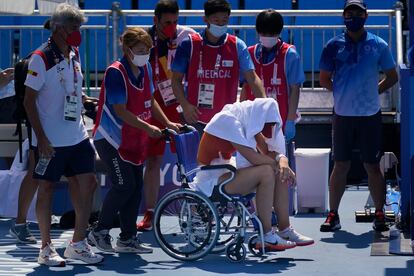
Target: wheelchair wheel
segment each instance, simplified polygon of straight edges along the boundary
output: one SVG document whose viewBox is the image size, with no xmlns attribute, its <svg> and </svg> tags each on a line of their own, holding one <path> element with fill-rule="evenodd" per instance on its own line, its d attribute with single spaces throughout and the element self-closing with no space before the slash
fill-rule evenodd
<svg viewBox="0 0 414 276">
<path fill-rule="evenodd" d="M 226 249 L 226 255 L 228 259 L 232 262 L 240 262 L 245 260 L 246 256 L 246 249 L 243 243 L 238 243 L 237 242 L 230 244 Z"/>
<path fill-rule="evenodd" d="M 257 243 L 259 239 L 258 238 L 258 234 L 255 234 L 250 237 L 248 241 L 248 246 L 249 252 L 255 256 L 259 257 L 263 255 L 262 249 L 256 249 L 256 243 Z"/>
<path fill-rule="evenodd" d="M 215 245 L 219 235 L 220 229 L 219 218 L 215 207 L 208 198 L 201 194 L 187 189 L 180 189 L 169 193 L 162 198 L 158 204 L 154 214 L 155 234 L 156 239 L 163 251 L 172 257 L 179 260 L 188 261 L 196 260 L 208 254 Z"/>
</svg>

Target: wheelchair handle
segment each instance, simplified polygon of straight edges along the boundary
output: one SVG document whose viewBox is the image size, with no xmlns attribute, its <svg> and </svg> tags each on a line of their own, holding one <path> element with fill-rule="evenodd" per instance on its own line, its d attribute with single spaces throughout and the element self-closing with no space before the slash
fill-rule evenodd
<svg viewBox="0 0 414 276">
<path fill-rule="evenodd" d="M 162 138 L 167 141 L 171 141 L 171 136 L 174 135 L 178 135 L 176 134 L 178 133 L 173 130 L 168 128 L 164 128 L 166 129 L 161 130 L 162 134 Z"/>
<path fill-rule="evenodd" d="M 162 132 L 162 138 L 166 140 L 167 141 L 171 141 L 171 136 L 175 135 L 179 135 L 178 134 L 177 132 L 173 130 L 168 128 L 164 128 L 161 132 Z M 183 125 L 183 126 L 179 128 L 179 133 L 187 133 L 197 131 L 193 126 L 189 125 Z"/>
<path fill-rule="evenodd" d="M 185 124 L 184 126 L 183 124 L 183 126 L 179 128 L 181 134 L 182 131 L 183 132 L 185 133 L 197 131 L 193 126 Z"/>
</svg>

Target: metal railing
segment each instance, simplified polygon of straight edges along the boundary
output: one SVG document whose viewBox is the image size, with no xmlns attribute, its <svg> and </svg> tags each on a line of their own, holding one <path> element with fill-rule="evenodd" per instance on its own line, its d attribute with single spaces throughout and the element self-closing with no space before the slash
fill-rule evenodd
<svg viewBox="0 0 414 276">
<path fill-rule="evenodd" d="M 85 75 L 85 85 L 87 89 L 97 90 L 104 70 L 111 62 L 120 56 L 120 47 L 118 38 L 124 27 L 129 26 L 151 27 L 154 10 L 122 10 L 114 3 L 112 10 L 84 10 L 85 15 L 89 17 L 92 21 L 101 19 L 102 23 L 92 25 L 86 24 L 81 28 L 84 41 L 80 49 Z M 295 44 L 303 62 L 306 74 L 306 81 L 302 88 L 304 93 L 320 93 L 321 89 L 318 84 L 318 65 L 320 51 L 327 40 L 338 34 L 344 29 L 344 25 L 298 24 L 286 24 L 282 36 L 285 41 Z M 0 67 L 12 66 L 16 60 L 23 57 L 38 46 L 50 34 L 40 25 L 2 25 L 0 29 Z M 396 6 L 395 10 L 390 9 L 384 10 L 368 10 L 369 17 L 382 17 L 386 24 L 366 25 L 368 30 L 377 34 L 387 41 L 395 57 L 398 64 L 403 64 L 402 21 L 401 7 Z M 254 24 L 242 24 L 249 16 L 252 20 L 261 10 L 232 10 L 230 30 L 249 44 L 258 42 Z M 316 18 L 313 22 L 317 23 L 319 17 L 334 17 L 341 18 L 343 10 L 278 10 L 284 17 L 286 22 L 312 17 Z M 200 30 L 206 26 L 198 19 L 204 15 L 204 10 L 180 10 L 180 17 L 188 22 L 187 26 Z M 399 96 L 398 89 L 394 88 L 392 92 L 382 96 L 383 109 L 399 111 Z M 308 106 L 301 104 L 303 109 L 330 109 L 331 99 L 327 101 L 325 96 L 323 96 L 325 106 L 321 106 L 321 103 L 312 103 Z M 303 93 L 302 98 L 314 97 Z M 33 16 L 42 16 L 36 10 Z M 332 97 L 330 93 L 326 93 L 327 97 Z M 198 20 L 197 24 L 190 24 Z"/>
</svg>

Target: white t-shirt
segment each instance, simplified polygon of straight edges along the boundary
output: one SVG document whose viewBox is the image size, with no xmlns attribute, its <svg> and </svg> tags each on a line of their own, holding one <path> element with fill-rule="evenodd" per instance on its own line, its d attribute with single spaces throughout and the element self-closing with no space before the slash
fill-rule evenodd
<svg viewBox="0 0 414 276">
<path fill-rule="evenodd" d="M 55 44 L 52 41 L 50 44 L 46 43 L 39 49 L 43 52 L 42 56 L 36 53 L 32 54 L 28 67 L 28 72 L 25 84 L 38 92 L 36 103 L 38 113 L 41 124 L 46 135 L 53 147 L 71 146 L 79 143 L 88 137 L 85 127 L 81 119 L 82 99 L 82 85 L 83 77 L 81 71 L 81 67 L 75 53 L 71 50 L 68 61 L 58 52 Z M 74 65 L 77 78 L 77 84 L 76 95 L 78 99 L 77 110 L 77 121 L 69 121 L 64 119 L 64 103 L 66 96 L 71 94 L 75 90 L 74 79 L 74 70 L 73 65 Z M 37 141 L 34 135 L 32 145 L 37 145 Z M 59 62 L 55 59 L 59 59 Z"/>
</svg>

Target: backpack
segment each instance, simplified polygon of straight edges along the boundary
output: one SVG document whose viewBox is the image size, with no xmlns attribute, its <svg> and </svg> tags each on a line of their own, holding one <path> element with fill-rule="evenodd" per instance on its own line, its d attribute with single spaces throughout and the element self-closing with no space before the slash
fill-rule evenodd
<svg viewBox="0 0 414 276">
<path fill-rule="evenodd" d="M 28 69 L 28 65 L 31 55 L 30 53 L 29 55 L 16 63 L 14 67 L 14 74 L 15 94 L 16 108 L 13 117 L 16 121 L 16 129 L 14 135 L 18 135 L 19 141 L 19 154 L 20 162 L 22 162 L 22 153 L 23 135 L 22 124 L 24 123 L 27 129 L 27 133 L 29 142 L 29 146 L 31 146 L 32 136 L 30 123 L 27 117 L 26 111 L 24 107 L 24 99 L 26 86 L 24 85 L 27 75 Z"/>
</svg>

